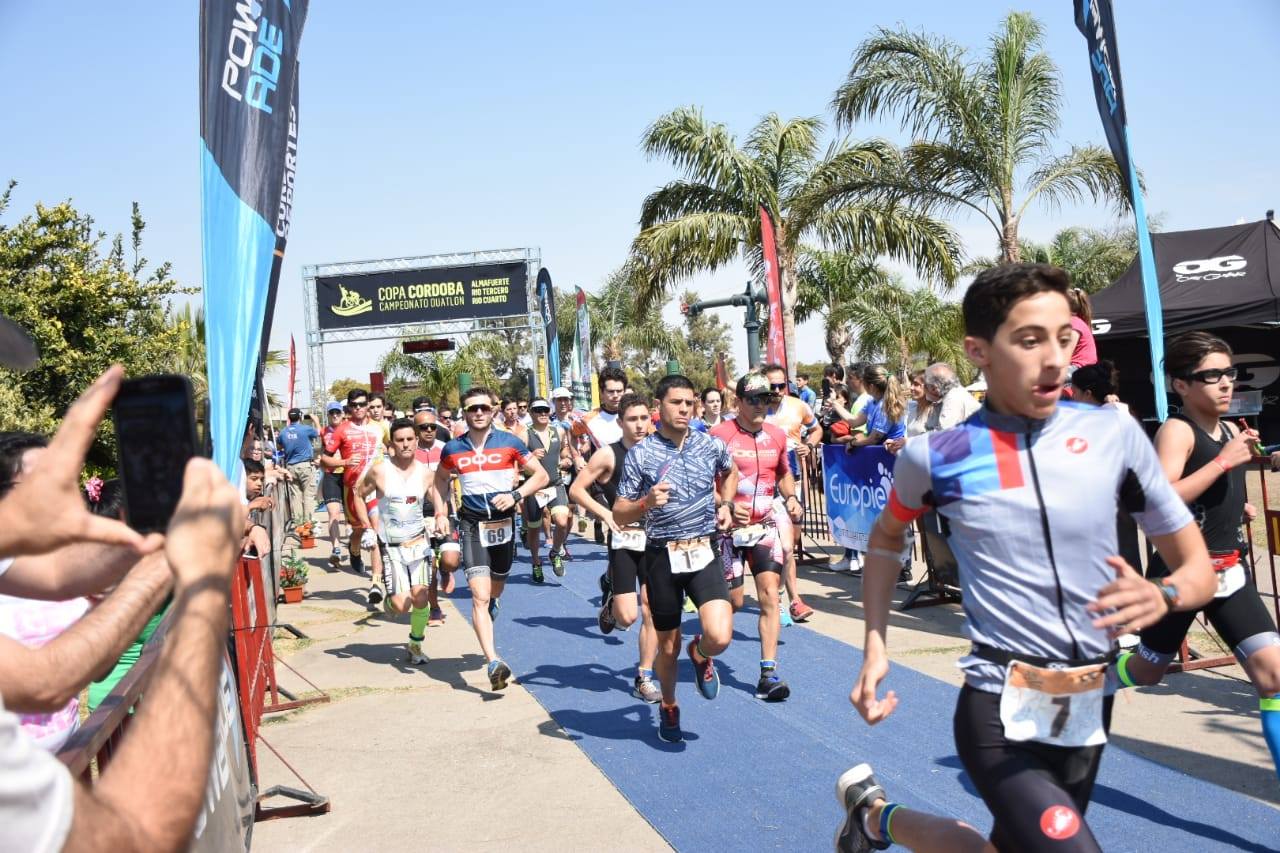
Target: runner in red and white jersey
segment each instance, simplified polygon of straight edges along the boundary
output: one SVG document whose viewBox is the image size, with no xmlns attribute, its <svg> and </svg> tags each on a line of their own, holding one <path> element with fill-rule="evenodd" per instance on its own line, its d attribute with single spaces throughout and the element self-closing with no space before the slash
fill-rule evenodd
<svg viewBox="0 0 1280 853">
<path fill-rule="evenodd" d="M 354 507 L 354 501 L 365 497 L 356 495 L 356 484 L 366 468 L 385 453 L 381 427 L 370 423 L 368 419 L 369 394 L 363 389 L 352 389 L 348 395 L 348 404 L 351 409 L 351 419 L 340 424 L 325 439 L 325 454 L 321 456 L 322 463 L 333 466 L 343 465 L 344 504 L 347 518 L 351 526 L 350 556 L 352 572 L 362 575 L 366 575 L 361 554 L 361 542 L 365 530 Z M 369 607 L 375 607 L 382 601 L 382 594 L 377 588 L 377 580 L 381 575 L 381 559 L 376 547 L 371 547 L 373 569 L 369 594 Z M 365 501 L 369 518 L 374 519 L 377 511 L 376 501 Z"/>
<path fill-rule="evenodd" d="M 778 519 L 798 521 L 803 510 L 796 496 L 796 483 L 787 462 L 787 438 L 780 428 L 765 422 L 766 414 L 781 398 L 762 374 L 752 373 L 739 378 L 735 393 L 739 400 L 738 416 L 711 429 L 710 434 L 724 442 L 740 474 L 733 502 L 733 525 L 721 547 L 731 604 L 736 612 L 743 606 L 744 567 L 750 567 L 760 608 L 759 629 L 761 647 L 760 676 L 755 696 L 766 701 L 782 701 L 790 695 L 790 687 L 777 676 L 777 647 L 781 621 L 780 609 L 772 604 L 778 600 L 781 574 L 785 565 L 784 538 L 790 534 L 791 524 L 779 526 Z"/>
</svg>

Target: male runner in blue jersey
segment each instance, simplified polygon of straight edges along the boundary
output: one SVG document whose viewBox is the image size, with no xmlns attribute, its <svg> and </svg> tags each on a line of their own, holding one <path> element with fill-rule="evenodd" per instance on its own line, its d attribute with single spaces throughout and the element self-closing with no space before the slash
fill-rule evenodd
<svg viewBox="0 0 1280 853">
<path fill-rule="evenodd" d="M 962 424 L 909 443 L 896 463 L 889 505 L 873 529 L 864 569 L 865 648 L 863 666 L 849 698 L 868 724 L 879 723 L 899 702 L 894 692 L 876 696 L 888 669 L 886 627 L 907 526 L 931 506 L 943 517 L 960 572 L 971 651 L 960 663 L 966 674 L 954 717 L 955 744 L 965 770 L 995 818 L 990 843 L 969 826 L 891 803 L 865 763 L 842 775 L 836 790 L 848 816 L 835 841 L 838 851 L 882 850 L 895 841 L 914 850 L 1096 851 L 1101 848 L 1083 819 L 1106 740 L 1111 707 L 1104 674 L 1115 653 L 1114 637 L 1153 624 L 1171 610 L 1194 610 L 1210 599 L 1216 586 L 1203 537 L 1164 475 L 1150 443 L 1135 420 L 1120 411 L 1059 402 L 1072 347 L 1067 274 L 1049 265 L 1008 264 L 981 273 L 964 296 L 965 352 L 989 384 L 985 406 Z M 1149 582 L 1117 555 L 1115 516 L 1120 505 L 1140 524 L 1173 571 L 1160 582 Z"/>
</svg>

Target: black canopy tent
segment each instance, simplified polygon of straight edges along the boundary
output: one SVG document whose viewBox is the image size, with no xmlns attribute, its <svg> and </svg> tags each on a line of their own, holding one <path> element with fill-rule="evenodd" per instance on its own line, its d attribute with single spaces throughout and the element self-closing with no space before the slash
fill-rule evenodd
<svg viewBox="0 0 1280 853">
<path fill-rule="evenodd" d="M 1280 231 L 1270 219 L 1241 225 L 1152 235 L 1166 337 L 1193 329 L 1211 331 L 1228 341 L 1235 352 L 1235 364 L 1240 370 L 1237 391 L 1261 391 L 1263 400 L 1262 423 L 1264 442 L 1280 442 L 1280 337 Z M 1121 397 L 1146 418 L 1154 414 L 1150 361 L 1140 267 L 1136 259 L 1118 280 L 1092 297 L 1094 331 L 1100 357 L 1113 360 L 1120 370 Z"/>
</svg>

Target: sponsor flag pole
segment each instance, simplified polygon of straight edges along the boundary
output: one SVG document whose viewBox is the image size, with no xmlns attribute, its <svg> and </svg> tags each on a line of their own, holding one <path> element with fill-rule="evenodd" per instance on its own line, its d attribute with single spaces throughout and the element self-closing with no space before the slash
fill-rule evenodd
<svg viewBox="0 0 1280 853">
<path fill-rule="evenodd" d="M 766 288 L 768 299 L 769 325 L 766 352 L 766 362 L 782 365 L 790 377 L 790 372 L 786 355 L 786 345 L 780 286 L 780 273 L 776 248 L 776 238 L 774 226 L 770 216 L 765 207 L 761 204 L 760 209 L 762 250 L 764 259 Z"/>
<path fill-rule="evenodd" d="M 1144 198 L 1132 156 L 1123 96 L 1117 37 L 1110 0 L 1074 0 L 1075 22 L 1087 41 L 1096 101 L 1110 149 L 1126 181 L 1127 194 L 1134 211 L 1152 365 L 1152 376 L 1157 416 L 1162 423 L 1167 417 L 1168 407 L 1164 368 L 1163 314 L 1151 238 L 1147 224 Z"/>
<path fill-rule="evenodd" d="M 296 359 L 296 346 L 294 337 L 291 333 L 290 340 L 289 369 L 288 396 L 288 410 L 292 410 L 295 405 L 295 386 L 297 362 Z"/>
<path fill-rule="evenodd" d="M 227 0 L 203 0 L 200 18 L 200 99 L 203 265 L 209 389 L 209 420 L 215 461 L 230 478 L 238 476 L 238 458 L 257 366 L 269 336 L 270 318 L 291 216 L 297 132 L 296 94 L 298 49 L 309 0 L 261 0 L 252 4 Z"/>
<path fill-rule="evenodd" d="M 548 393 L 561 385 L 560 348 L 554 298 L 554 290 L 548 269 L 541 268 L 537 278 L 537 290 L 547 347 L 545 375 L 549 383 Z"/>
<path fill-rule="evenodd" d="M 730 386 L 730 380 L 725 360 L 725 353 L 719 352 L 715 364 L 715 379 L 717 387 L 722 393 Z"/>
<path fill-rule="evenodd" d="M 590 336 L 590 326 L 586 295 L 582 288 L 578 287 L 575 292 L 577 322 L 571 369 L 572 373 L 572 390 L 575 407 L 581 410 L 588 410 L 598 407 L 598 392 L 592 367 L 592 354 Z"/>
</svg>

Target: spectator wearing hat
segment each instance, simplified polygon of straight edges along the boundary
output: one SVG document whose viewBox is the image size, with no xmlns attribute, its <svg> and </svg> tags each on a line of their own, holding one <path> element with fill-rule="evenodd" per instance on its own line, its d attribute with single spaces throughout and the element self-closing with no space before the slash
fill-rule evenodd
<svg viewBox="0 0 1280 853">
<path fill-rule="evenodd" d="M 316 489 L 315 444 L 320 437 L 315 428 L 301 423 L 303 413 L 295 407 L 288 412 L 288 423 L 277 435 L 276 444 L 282 454 L 282 463 L 288 474 L 287 483 L 289 504 L 292 514 L 291 525 L 299 525 L 309 520 L 315 507 Z"/>
</svg>

